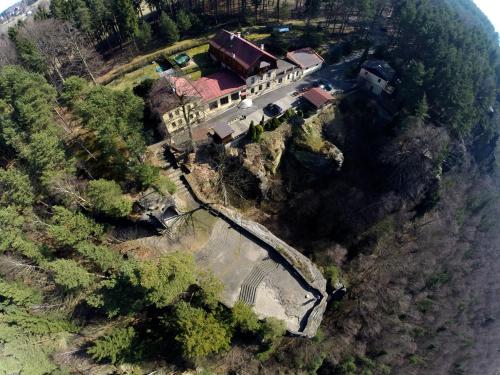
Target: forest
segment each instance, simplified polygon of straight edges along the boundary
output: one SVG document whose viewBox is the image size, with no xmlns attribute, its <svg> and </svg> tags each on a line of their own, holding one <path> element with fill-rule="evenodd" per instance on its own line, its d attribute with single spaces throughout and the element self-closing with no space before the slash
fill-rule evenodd
<svg viewBox="0 0 500 375">
<path fill-rule="evenodd" d="M 498 33 L 471 0 L 200 0 L 196 1 L 136 0 L 52 0 L 48 9 L 39 8 L 32 21 L 17 23 L 0 42 L 0 169 L 0 374 L 39 374 L 104 373 L 123 374 L 178 373 L 189 369 L 205 374 L 285 373 L 354 375 L 401 374 L 492 374 L 500 368 L 497 350 L 500 305 L 495 297 L 500 265 L 498 258 L 500 204 L 499 200 L 500 52 Z M 395 114 L 389 121 L 379 115 L 375 102 L 361 92 L 344 98 L 336 109 L 345 126 L 326 133 L 327 139 L 341 149 L 345 157 L 341 172 L 321 173 L 304 168 L 292 155 L 305 144 L 303 133 L 291 133 L 279 170 L 272 178 L 271 195 L 255 193 L 255 186 L 233 171 L 243 167 L 236 160 L 228 170 L 228 185 L 236 185 L 247 206 L 255 207 L 256 218 L 319 265 L 331 288 L 340 281 L 348 288 L 343 300 L 330 299 L 318 336 L 312 339 L 287 336 L 283 322 L 273 318 L 259 319 L 249 306 L 239 302 L 231 309 L 219 302 L 223 286 L 216 276 L 197 267 L 193 255 L 180 250 L 152 259 L 136 258 L 117 250 L 123 241 L 117 233 L 137 218 L 136 201 L 148 191 L 169 197 L 177 188 L 148 157 L 148 147 L 157 141 L 146 85 L 115 91 L 100 80 L 113 68 L 166 45 L 209 35 L 220 28 L 235 30 L 245 27 L 270 26 L 288 22 L 299 26 L 301 43 L 316 43 L 328 63 L 340 60 L 339 51 L 358 48 L 366 60 L 368 53 L 390 62 L 400 80 L 391 102 Z M 382 18 L 388 38 L 382 45 L 371 46 L 369 31 Z M 261 135 L 253 127 L 247 143 L 262 148 Z M 271 48 L 289 48 L 277 35 L 271 35 Z M 266 129 L 266 134 L 279 130 L 279 122 Z"/>
</svg>

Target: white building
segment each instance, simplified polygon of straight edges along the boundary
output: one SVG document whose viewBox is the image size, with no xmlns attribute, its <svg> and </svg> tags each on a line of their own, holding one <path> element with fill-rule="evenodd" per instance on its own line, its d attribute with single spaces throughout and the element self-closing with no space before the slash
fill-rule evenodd
<svg viewBox="0 0 500 375">
<path fill-rule="evenodd" d="M 365 89 L 376 95 L 381 95 L 383 91 L 391 95 L 395 88 L 389 84 L 393 79 L 395 75 L 395 71 L 387 62 L 380 60 L 368 60 L 363 63 L 359 74 L 358 79 Z"/>
<path fill-rule="evenodd" d="M 286 56 L 288 60 L 300 67 L 302 71 L 302 75 L 306 75 L 314 72 L 320 69 L 324 63 L 324 59 L 311 48 L 304 48 L 299 50 L 288 52 Z"/>
</svg>

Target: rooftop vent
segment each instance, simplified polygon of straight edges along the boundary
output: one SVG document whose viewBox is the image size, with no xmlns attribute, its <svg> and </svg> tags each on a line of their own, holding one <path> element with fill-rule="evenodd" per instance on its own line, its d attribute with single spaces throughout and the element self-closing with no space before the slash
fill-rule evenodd
<svg viewBox="0 0 500 375">
<path fill-rule="evenodd" d="M 261 50 L 264 50 L 264 44 L 260 44 L 262 45 L 260 46 Z"/>
</svg>

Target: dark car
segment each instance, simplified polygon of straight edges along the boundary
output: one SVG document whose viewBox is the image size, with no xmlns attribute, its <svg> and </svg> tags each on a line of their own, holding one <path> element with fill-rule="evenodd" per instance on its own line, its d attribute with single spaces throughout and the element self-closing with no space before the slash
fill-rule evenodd
<svg viewBox="0 0 500 375">
<path fill-rule="evenodd" d="M 330 82 L 323 79 L 316 81 L 314 84 L 315 87 L 319 87 L 329 92 L 333 90 L 334 88 L 332 84 Z"/>
<path fill-rule="evenodd" d="M 283 113 L 283 109 L 278 105 L 273 103 L 271 103 L 264 107 L 264 113 L 269 117 L 275 117 L 280 115 Z"/>
</svg>

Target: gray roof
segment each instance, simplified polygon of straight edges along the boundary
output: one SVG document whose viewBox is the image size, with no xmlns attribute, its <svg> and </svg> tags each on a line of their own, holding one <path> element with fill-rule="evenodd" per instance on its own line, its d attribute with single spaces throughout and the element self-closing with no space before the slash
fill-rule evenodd
<svg viewBox="0 0 500 375">
<path fill-rule="evenodd" d="M 311 48 L 305 48 L 298 50 L 287 53 L 287 58 L 293 62 L 299 65 L 302 69 L 306 69 L 313 66 L 323 62 L 324 60 Z"/>
<path fill-rule="evenodd" d="M 292 70 L 296 68 L 296 65 L 281 59 L 278 59 L 277 62 L 277 74 L 288 71 L 288 70 Z"/>
<path fill-rule="evenodd" d="M 230 126 L 226 123 L 219 123 L 214 126 L 213 129 L 215 133 L 219 138 L 223 139 L 235 132 L 235 130 Z"/>
<path fill-rule="evenodd" d="M 386 81 L 391 81 L 394 77 L 396 72 L 386 61 L 380 60 L 368 60 L 363 63 L 362 67 L 374 74 L 382 78 Z"/>
</svg>

